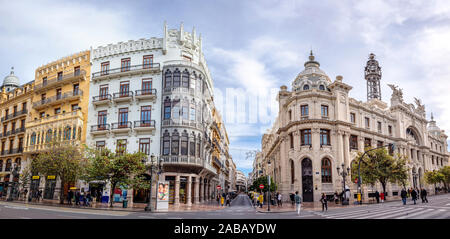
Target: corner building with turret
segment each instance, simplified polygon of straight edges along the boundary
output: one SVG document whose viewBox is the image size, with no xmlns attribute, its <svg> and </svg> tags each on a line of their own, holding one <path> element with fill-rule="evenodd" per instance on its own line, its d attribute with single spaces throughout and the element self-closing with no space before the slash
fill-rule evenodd
<svg viewBox="0 0 450 239">
<path fill-rule="evenodd" d="M 389 105 L 381 100 L 381 68 L 374 54 L 370 54 L 364 72 L 367 85 L 367 101 L 359 101 L 348 96 L 353 87 L 345 83 L 342 76 L 337 76 L 333 82 L 321 68 L 319 63 L 311 51 L 309 59 L 304 65 L 304 69 L 293 81 L 291 91 L 285 86 L 281 86 L 277 98 L 279 105 L 279 113 L 272 127 L 262 138 L 262 170 L 264 175 L 271 175 L 278 186 L 278 191 L 284 195 L 284 199 L 289 200 L 289 194 L 298 191 L 306 202 L 317 202 L 323 192 L 331 198 L 334 193 L 343 191 L 344 184 L 342 171 L 347 172 L 356 161 L 357 153 L 362 152 L 366 146 L 374 147 L 392 144 L 396 145 L 395 153 L 406 156 L 409 175 L 408 187 L 425 187 L 429 193 L 434 194 L 434 185 L 426 185 L 423 173 L 449 165 L 449 157 L 447 149 L 447 134 L 437 126 L 432 114 L 430 122 L 426 118 L 425 107 L 419 99 L 415 99 L 415 105 L 404 102 L 402 90 L 398 86 L 389 85 L 393 91 Z M 344 183 L 351 193 L 350 201 L 356 200 L 357 186 L 354 180 L 357 176 L 349 171 Z M 401 185 L 387 184 L 387 199 L 400 197 Z M 374 187 L 362 187 L 363 200 L 368 200 L 375 190 L 381 191 L 381 184 Z"/>
</svg>

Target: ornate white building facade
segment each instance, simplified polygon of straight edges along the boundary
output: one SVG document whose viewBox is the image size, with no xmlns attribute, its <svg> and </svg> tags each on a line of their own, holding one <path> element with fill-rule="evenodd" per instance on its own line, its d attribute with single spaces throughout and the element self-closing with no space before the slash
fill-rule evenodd
<svg viewBox="0 0 450 239">
<path fill-rule="evenodd" d="M 298 191 L 302 194 L 304 201 L 318 201 L 321 194 L 332 195 L 336 192 L 341 192 L 343 188 L 343 178 L 340 174 L 354 163 L 357 153 L 363 151 L 365 146 L 373 147 L 395 143 L 397 153 L 407 156 L 407 165 L 409 169 L 409 187 L 426 187 L 430 193 L 434 193 L 434 186 L 425 184 L 424 171 L 438 169 L 449 164 L 447 146 L 447 136 L 444 131 L 439 129 L 431 115 L 431 121 L 426 120 L 425 109 L 420 100 L 416 99 L 416 106 L 403 101 L 403 93 L 397 86 L 389 85 L 393 91 L 389 108 L 381 99 L 380 81 L 381 77 L 381 69 L 372 53 L 369 58 L 365 70 L 368 92 L 368 101 L 364 102 L 348 97 L 352 87 L 344 83 L 342 76 L 337 76 L 333 82 L 320 67 L 312 53 L 305 64 L 305 68 L 296 78 L 292 84 L 292 92 L 282 85 L 278 95 L 279 113 L 272 127 L 262 138 L 263 175 L 272 175 L 278 186 L 278 190 L 287 200 L 289 194 Z M 350 173 L 345 182 L 351 190 L 351 200 L 355 200 L 357 187 L 353 179 L 357 176 Z M 398 196 L 401 190 L 400 185 L 390 184 L 387 187 L 387 197 Z M 363 187 L 363 198 L 367 201 L 369 193 L 382 189 L 379 185 L 375 187 Z"/>
</svg>

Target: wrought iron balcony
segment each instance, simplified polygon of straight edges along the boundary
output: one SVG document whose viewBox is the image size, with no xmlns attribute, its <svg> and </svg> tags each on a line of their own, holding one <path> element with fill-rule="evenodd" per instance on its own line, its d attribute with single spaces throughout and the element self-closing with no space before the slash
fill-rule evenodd
<svg viewBox="0 0 450 239">
<path fill-rule="evenodd" d="M 133 96 L 133 92 L 131 91 L 121 91 L 123 92 L 114 93 L 113 96 L 113 100 L 117 102 L 126 101 L 131 101 Z"/>
<path fill-rule="evenodd" d="M 28 113 L 27 109 L 24 109 L 24 110 L 16 112 L 13 113 L 5 116 L 1 118 L 1 120 L 2 122 L 14 119 L 15 118 L 23 115 L 24 116 Z"/>
<path fill-rule="evenodd" d="M 111 126 L 111 131 L 116 133 L 123 132 L 127 132 L 131 130 L 132 128 L 132 122 L 130 121 L 125 121 L 123 122 L 112 123 Z"/>
<path fill-rule="evenodd" d="M 96 135 L 101 134 L 105 134 L 110 131 L 110 125 L 108 124 L 101 124 L 97 125 L 93 125 L 92 124 L 90 133 Z"/>
<path fill-rule="evenodd" d="M 83 95 L 83 91 L 81 90 L 77 90 L 75 91 L 71 91 L 60 95 L 56 95 L 33 103 L 33 108 L 38 109 L 36 110 L 42 109 L 46 107 L 52 106 L 56 104 L 60 104 L 61 102 L 68 101 L 78 98 L 79 98 Z"/>
<path fill-rule="evenodd" d="M 105 104 L 110 103 L 112 98 L 111 94 L 107 94 L 105 95 L 94 96 L 93 98 L 93 102 L 92 100 L 93 105 L 101 105 Z"/>
<path fill-rule="evenodd" d="M 135 98 L 138 99 L 155 99 L 156 97 L 156 93 L 157 93 L 156 89 L 147 89 L 143 90 L 136 90 L 135 93 Z"/>
<path fill-rule="evenodd" d="M 23 147 L 19 147 L 21 148 L 15 148 L 7 150 L 2 151 L 1 154 L 2 156 L 7 155 L 19 154 L 23 153 L 24 149 L 23 151 Z"/>
<path fill-rule="evenodd" d="M 92 73 L 92 79 L 94 80 L 98 80 L 106 78 L 115 77 L 119 77 L 125 75 L 136 74 L 150 72 L 156 72 L 160 71 L 160 64 L 158 63 L 153 63 L 151 64 L 146 64 L 130 66 L 104 70 L 98 72 Z"/>
<path fill-rule="evenodd" d="M 45 90 L 50 88 L 55 87 L 71 82 L 75 82 L 81 80 L 85 80 L 86 72 L 87 71 L 82 70 L 80 71 L 74 71 L 70 73 L 66 74 L 61 75 L 63 76 L 58 77 L 58 75 L 55 75 L 51 77 L 39 84 L 35 84 L 34 91 L 38 93 Z"/>
<path fill-rule="evenodd" d="M 138 121 L 134 121 L 134 130 L 137 131 L 142 131 L 151 130 L 155 129 L 155 124 L 156 126 L 155 120 L 142 120 Z"/>
</svg>

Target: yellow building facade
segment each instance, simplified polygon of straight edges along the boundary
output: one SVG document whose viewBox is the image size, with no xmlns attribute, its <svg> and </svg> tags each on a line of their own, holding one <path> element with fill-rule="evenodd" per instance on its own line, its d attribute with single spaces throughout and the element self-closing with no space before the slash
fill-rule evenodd
<svg viewBox="0 0 450 239">
<path fill-rule="evenodd" d="M 83 51 L 47 64 L 36 69 L 35 74 L 35 81 L 33 89 L 31 109 L 26 124 L 26 144 L 24 152 L 30 160 L 35 157 L 38 153 L 49 149 L 54 146 L 71 144 L 72 145 L 80 146 L 85 143 L 86 139 L 87 116 L 88 112 L 90 71 L 90 51 Z M 58 191 L 61 187 L 57 185 L 57 179 L 48 175 L 45 179 L 44 198 L 49 199 L 53 199 L 53 195 L 59 195 Z M 41 190 L 43 180 L 38 180 L 41 181 L 31 185 L 40 185 Z"/>
</svg>

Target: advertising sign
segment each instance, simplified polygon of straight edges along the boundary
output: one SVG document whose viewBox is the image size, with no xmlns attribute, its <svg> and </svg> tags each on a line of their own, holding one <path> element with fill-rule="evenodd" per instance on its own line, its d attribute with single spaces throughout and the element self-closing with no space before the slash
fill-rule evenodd
<svg viewBox="0 0 450 239">
<path fill-rule="evenodd" d="M 40 176 L 32 176 L 32 179 L 35 180 L 40 178 Z"/>
<path fill-rule="evenodd" d="M 46 177 L 48 178 L 47 179 L 53 180 L 52 179 L 54 180 L 56 178 L 55 175 L 50 175 Z"/>
<path fill-rule="evenodd" d="M 157 211 L 168 211 L 169 197 L 169 181 L 160 181 L 158 182 L 157 193 Z"/>
</svg>

